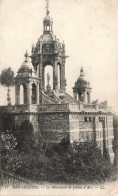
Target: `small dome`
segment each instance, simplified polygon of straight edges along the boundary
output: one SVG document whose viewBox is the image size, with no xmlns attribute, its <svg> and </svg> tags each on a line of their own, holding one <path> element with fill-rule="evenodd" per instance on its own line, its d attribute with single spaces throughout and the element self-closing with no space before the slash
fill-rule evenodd
<svg viewBox="0 0 118 196">
<path fill-rule="evenodd" d="M 25 60 L 22 64 L 19 70 L 17 71 L 22 71 L 31 70 L 32 72 L 33 68 L 32 64 L 33 63 L 29 62 L 29 56 L 27 50 L 25 54 L 24 57 L 25 55 Z"/>
<path fill-rule="evenodd" d="M 79 77 L 76 83 L 75 82 L 75 86 L 76 88 L 81 87 L 87 87 L 87 81 L 83 78 Z"/>
<path fill-rule="evenodd" d="M 80 70 L 80 75 L 76 82 L 75 83 L 74 89 L 75 87 L 75 89 L 80 88 L 87 88 L 85 87 L 90 88 L 89 84 L 90 86 L 90 84 L 86 79 L 84 74 L 84 70 L 82 66 Z"/>
<path fill-rule="evenodd" d="M 44 23 L 45 21 L 48 22 L 52 22 L 52 17 L 51 19 L 49 15 L 47 15 L 44 19 Z"/>
<path fill-rule="evenodd" d="M 33 67 L 31 63 L 29 62 L 24 61 L 21 66 L 20 69 L 33 69 Z"/>
</svg>

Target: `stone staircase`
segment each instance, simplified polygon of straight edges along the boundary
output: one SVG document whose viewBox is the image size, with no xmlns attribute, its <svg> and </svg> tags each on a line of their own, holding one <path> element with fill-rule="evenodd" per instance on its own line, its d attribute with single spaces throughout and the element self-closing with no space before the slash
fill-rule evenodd
<svg viewBox="0 0 118 196">
<path fill-rule="evenodd" d="M 52 90 L 50 95 L 48 95 L 44 92 L 42 92 L 42 104 L 55 104 L 70 103 L 75 103 L 75 102 L 74 98 L 64 91 L 58 91 Z"/>
<path fill-rule="evenodd" d="M 47 95 L 43 92 L 42 93 L 42 104 L 57 104 L 59 102 L 55 99 L 54 99 Z"/>
</svg>

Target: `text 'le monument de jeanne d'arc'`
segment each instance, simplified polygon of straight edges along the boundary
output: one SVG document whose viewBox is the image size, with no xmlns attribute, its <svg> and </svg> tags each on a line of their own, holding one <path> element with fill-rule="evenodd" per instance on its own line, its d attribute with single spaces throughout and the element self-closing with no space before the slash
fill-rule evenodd
<svg viewBox="0 0 118 196">
<path fill-rule="evenodd" d="M 46 11 L 46 15 L 43 21 L 43 35 L 40 36 L 35 46 L 32 46 L 31 54 L 30 56 L 26 50 L 25 56 L 25 60 L 19 68 L 17 74 L 15 78 L 15 105 L 7 106 L 1 106 L 1 109 L 5 109 L 8 116 L 14 121 L 14 125 L 17 126 L 25 120 L 27 120 L 33 124 L 34 133 L 40 132 L 40 133 L 46 143 L 58 143 L 64 139 L 64 140 L 68 139 L 70 143 L 77 142 L 81 143 L 86 141 L 87 139 L 97 141 L 98 146 L 101 148 L 102 152 L 107 148 L 110 156 L 111 162 L 113 162 L 114 158 L 114 154 L 112 149 L 113 131 L 113 116 L 111 112 L 111 108 L 109 108 L 106 101 L 99 104 L 98 100 L 91 102 L 91 91 L 92 89 L 89 82 L 85 78 L 84 71 L 83 67 L 80 67 L 80 74 L 77 80 L 73 86 L 73 96 L 69 95 L 66 91 L 66 83 L 65 72 L 66 60 L 67 56 L 65 50 L 65 43 L 60 43 L 58 38 L 53 34 L 53 21 L 50 15 L 49 6 L 49 2 L 47 1 Z M 49 64 L 52 68 L 52 76 L 48 72 L 46 75 L 46 68 Z M 23 93 L 23 98 L 21 103 L 21 86 Z M 52 78 L 52 87 L 50 82 Z"/>
</svg>

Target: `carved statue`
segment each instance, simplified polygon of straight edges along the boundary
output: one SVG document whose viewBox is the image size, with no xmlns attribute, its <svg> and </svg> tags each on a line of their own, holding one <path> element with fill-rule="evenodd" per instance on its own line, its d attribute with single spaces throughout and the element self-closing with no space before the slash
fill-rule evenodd
<svg viewBox="0 0 118 196">
<path fill-rule="evenodd" d="M 50 80 L 50 76 L 48 72 L 47 74 L 47 84 L 49 85 Z"/>
</svg>

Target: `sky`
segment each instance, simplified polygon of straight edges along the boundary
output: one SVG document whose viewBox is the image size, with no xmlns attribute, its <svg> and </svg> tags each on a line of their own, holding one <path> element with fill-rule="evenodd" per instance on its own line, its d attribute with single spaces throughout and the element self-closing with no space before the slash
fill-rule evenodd
<svg viewBox="0 0 118 196">
<path fill-rule="evenodd" d="M 50 15 L 53 19 L 53 32 L 62 43 L 64 39 L 66 47 L 66 53 L 69 57 L 66 61 L 66 66 L 67 92 L 72 95 L 72 88 L 80 73 L 80 67 L 83 66 L 86 78 L 90 82 L 92 89 L 91 99 L 94 100 L 98 99 L 99 102 L 107 100 L 109 105 L 112 106 L 114 111 L 118 112 L 118 0 L 50 0 Z M 46 14 L 46 9 L 45 11 L 46 4 L 45 0 L 1 0 L 0 3 L 0 72 L 5 68 L 10 66 L 16 75 L 18 69 L 24 61 L 24 54 L 27 49 L 30 55 L 32 44 L 36 44 L 37 40 L 43 34 L 43 20 Z M 0 86 L 0 105 L 6 104 L 6 99 L 7 93 L 4 87 Z M 12 90 L 12 102 L 14 105 L 14 87 Z"/>
</svg>

